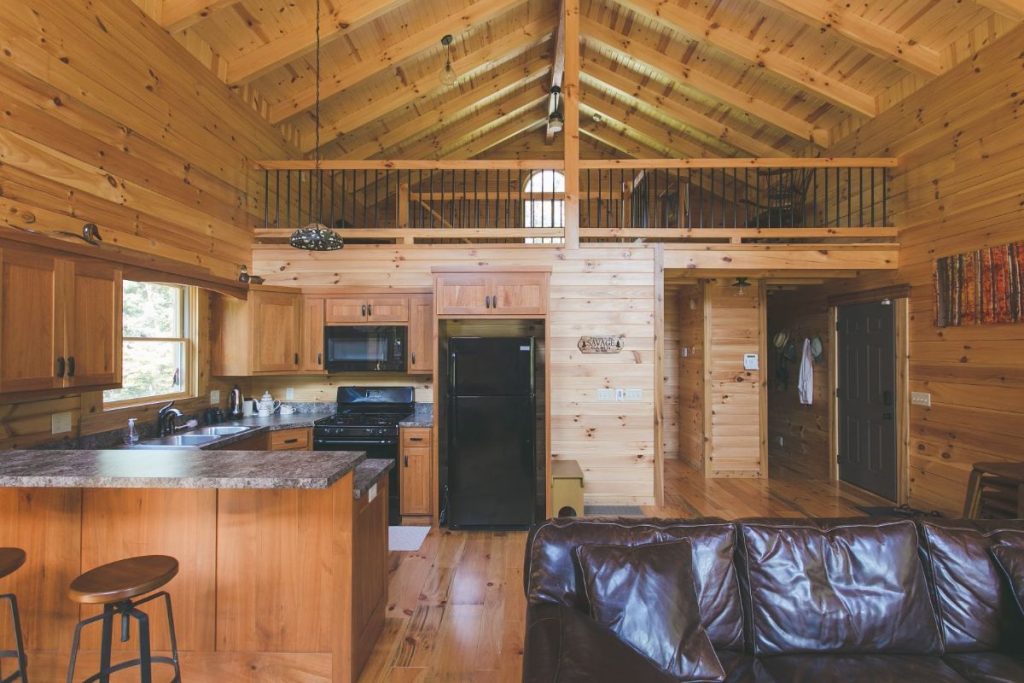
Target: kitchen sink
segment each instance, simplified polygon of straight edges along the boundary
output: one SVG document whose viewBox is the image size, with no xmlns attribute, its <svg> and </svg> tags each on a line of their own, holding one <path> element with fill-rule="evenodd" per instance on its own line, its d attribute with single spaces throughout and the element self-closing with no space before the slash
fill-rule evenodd
<svg viewBox="0 0 1024 683">
<path fill-rule="evenodd" d="M 187 435 L 204 435 L 225 436 L 238 434 L 255 429 L 255 427 L 237 426 L 212 426 L 208 427 L 203 427 L 192 431 Z"/>
<path fill-rule="evenodd" d="M 215 434 L 199 434 L 191 433 L 170 436 L 146 441 L 138 444 L 134 447 L 141 448 L 196 447 L 218 440 L 219 436 Z"/>
</svg>

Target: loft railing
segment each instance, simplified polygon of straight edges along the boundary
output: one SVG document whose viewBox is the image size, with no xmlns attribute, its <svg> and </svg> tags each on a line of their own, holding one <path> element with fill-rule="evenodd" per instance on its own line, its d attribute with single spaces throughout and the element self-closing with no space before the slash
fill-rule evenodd
<svg viewBox="0 0 1024 683">
<path fill-rule="evenodd" d="M 897 163 L 891 159 L 696 159 L 674 160 L 580 161 L 578 201 L 567 198 L 563 163 L 551 161 L 326 161 L 315 171 L 312 162 L 277 161 L 259 163 L 264 224 L 255 233 L 262 242 L 284 241 L 294 228 L 316 221 L 337 229 L 348 241 L 372 243 L 454 243 L 507 242 L 525 244 L 557 244 L 565 241 L 566 212 L 577 212 L 580 242 L 620 241 L 701 242 L 885 241 L 896 236 L 888 214 L 889 170 Z"/>
</svg>

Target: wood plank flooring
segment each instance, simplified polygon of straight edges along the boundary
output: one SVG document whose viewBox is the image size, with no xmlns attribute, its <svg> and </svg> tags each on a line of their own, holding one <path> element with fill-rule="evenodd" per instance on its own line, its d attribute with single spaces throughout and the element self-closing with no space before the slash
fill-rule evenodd
<svg viewBox="0 0 1024 683">
<path fill-rule="evenodd" d="M 521 675 L 525 606 L 522 585 L 525 532 L 455 532 L 432 530 L 420 551 L 392 554 L 390 565 L 389 603 L 385 629 L 359 683 L 519 683 Z M 858 504 L 883 505 L 885 501 L 848 485 L 816 481 L 784 479 L 707 479 L 680 461 L 666 461 L 666 506 L 645 508 L 646 514 L 668 517 L 716 516 L 730 518 L 753 516 L 854 516 L 862 514 L 854 507 Z"/>
</svg>

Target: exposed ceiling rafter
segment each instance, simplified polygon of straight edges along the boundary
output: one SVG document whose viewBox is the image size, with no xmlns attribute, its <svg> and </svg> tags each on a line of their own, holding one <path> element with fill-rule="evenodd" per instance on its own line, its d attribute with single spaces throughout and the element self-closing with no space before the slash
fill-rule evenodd
<svg viewBox="0 0 1024 683">
<path fill-rule="evenodd" d="M 539 117 L 535 111 L 525 111 L 519 117 L 515 118 L 463 145 L 454 151 L 446 154 L 444 158 L 449 160 L 470 159 L 485 153 L 491 149 L 521 136 L 540 129 L 545 125 L 547 118 L 542 111 Z"/>
<path fill-rule="evenodd" d="M 240 0 L 164 0 L 160 6 L 160 15 L 159 22 L 162 27 L 172 33 L 184 30 L 202 21 L 215 11 L 235 5 Z"/>
<path fill-rule="evenodd" d="M 550 92 L 560 91 L 562 87 L 565 68 L 566 49 L 565 38 L 565 0 L 561 0 L 559 4 L 559 10 L 558 27 L 556 32 L 555 47 L 552 60 L 551 83 Z M 550 118 L 546 126 L 545 139 L 547 144 L 552 144 L 557 131 Z M 578 50 L 578 45 L 573 47 Z"/>
<path fill-rule="evenodd" d="M 977 4 L 998 14 L 1017 22 L 1024 22 L 1024 0 L 974 0 Z"/>
</svg>

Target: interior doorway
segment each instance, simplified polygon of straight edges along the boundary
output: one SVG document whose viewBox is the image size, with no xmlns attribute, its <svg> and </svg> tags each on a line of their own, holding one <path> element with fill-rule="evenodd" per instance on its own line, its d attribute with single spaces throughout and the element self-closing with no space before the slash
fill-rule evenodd
<svg viewBox="0 0 1024 683">
<path fill-rule="evenodd" d="M 880 301 L 845 304 L 837 307 L 836 427 L 838 474 L 840 479 L 893 501 L 898 498 L 899 482 L 898 427 L 897 421 L 898 389 L 896 308 L 890 299 Z"/>
</svg>

